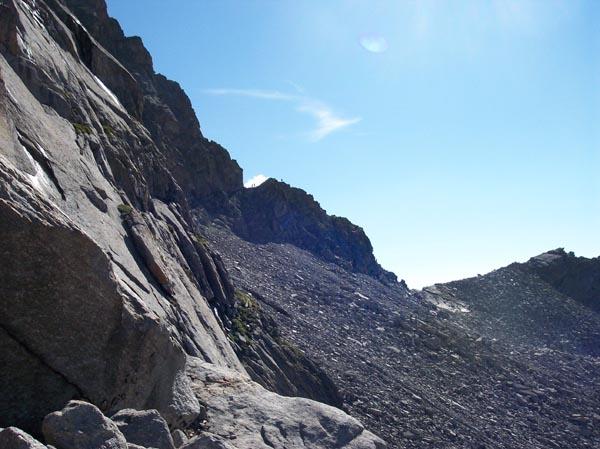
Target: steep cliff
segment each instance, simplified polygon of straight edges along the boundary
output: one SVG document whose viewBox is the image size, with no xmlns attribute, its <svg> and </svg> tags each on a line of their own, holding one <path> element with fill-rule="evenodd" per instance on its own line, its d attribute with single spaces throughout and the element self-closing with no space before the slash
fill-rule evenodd
<svg viewBox="0 0 600 449">
<path fill-rule="evenodd" d="M 224 149 L 203 137 L 189 101 L 177 84 L 153 72 L 151 59 L 139 38 L 125 38 L 116 21 L 107 17 L 104 1 L 0 0 L 0 232 L 0 299 L 0 427 L 16 425 L 38 436 L 44 415 L 63 407 L 70 399 L 81 399 L 96 405 L 106 415 L 125 408 L 158 410 L 172 428 L 196 434 L 206 429 L 215 413 L 195 381 L 207 370 L 225 370 L 252 404 L 245 419 L 247 425 L 226 434 L 263 441 L 254 447 L 307 447 L 284 426 L 275 446 L 261 440 L 261 416 L 270 409 L 274 420 L 285 420 L 287 426 L 296 426 L 310 416 L 315 417 L 314 435 L 327 435 L 310 447 L 330 447 L 327 437 L 338 441 L 334 447 L 375 448 L 384 444 L 345 414 L 311 400 L 283 399 L 252 382 L 236 353 L 235 330 L 244 311 L 219 256 L 208 247 L 192 222 L 190 204 L 199 205 L 204 197 L 219 195 L 227 198 L 241 188 L 241 170 Z M 303 393 L 327 400 L 331 382 L 299 352 L 282 349 L 283 342 L 261 338 L 274 344 L 264 348 L 259 361 L 271 360 L 258 380 L 285 393 Z M 297 384 L 290 374 L 280 385 L 275 380 L 297 363 L 314 379 L 309 386 Z M 204 376 L 203 389 L 220 380 L 215 376 Z M 347 423 L 359 431 L 340 439 Z M 289 405 L 273 408 L 280 401 Z"/>
<path fill-rule="evenodd" d="M 244 239 L 257 243 L 289 243 L 313 253 L 327 262 L 335 263 L 350 271 L 367 274 L 385 283 L 397 283 L 397 278 L 394 274 L 383 269 L 374 258 L 372 244 L 362 228 L 355 225 L 346 218 L 328 215 L 313 196 L 302 190 L 271 178 L 258 187 L 246 189 L 235 194 L 230 201 L 236 206 L 234 214 L 226 215 L 225 221 L 230 223 L 231 229 Z"/>
</svg>

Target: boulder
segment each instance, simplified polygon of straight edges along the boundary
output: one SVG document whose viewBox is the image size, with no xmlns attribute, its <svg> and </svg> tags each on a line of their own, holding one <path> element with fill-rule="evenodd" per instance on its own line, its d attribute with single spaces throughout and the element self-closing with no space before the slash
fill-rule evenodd
<svg viewBox="0 0 600 449">
<path fill-rule="evenodd" d="M 188 366 L 188 375 L 192 378 L 194 391 L 202 403 L 206 404 L 207 412 L 211 432 L 221 439 L 205 439 L 216 446 L 206 446 L 222 449 L 238 448 L 242 449 L 383 449 L 387 447 L 385 442 L 364 428 L 360 422 L 338 409 L 309 399 L 284 397 L 271 392 L 237 372 L 205 363 L 196 358 L 190 358 Z M 188 449 L 201 449 L 202 445 L 193 440 L 182 447 Z"/>
<path fill-rule="evenodd" d="M 56 446 L 61 449 L 128 449 L 126 440 L 115 423 L 105 417 L 99 409 L 93 405 L 82 401 L 70 401 L 62 410 L 47 415 L 43 422 L 42 429 L 45 438 L 48 443 Z"/>
<path fill-rule="evenodd" d="M 140 411 L 132 409 L 123 409 L 112 416 L 111 418 L 125 437 L 128 443 L 132 443 L 144 447 L 150 447 L 158 449 L 174 449 L 175 447 L 167 424 L 157 410 L 148 410 Z"/>
<path fill-rule="evenodd" d="M 2 430 L 0 433 L 0 449 L 47 449 L 46 447 L 24 431 L 14 427 L 10 427 Z"/>
</svg>

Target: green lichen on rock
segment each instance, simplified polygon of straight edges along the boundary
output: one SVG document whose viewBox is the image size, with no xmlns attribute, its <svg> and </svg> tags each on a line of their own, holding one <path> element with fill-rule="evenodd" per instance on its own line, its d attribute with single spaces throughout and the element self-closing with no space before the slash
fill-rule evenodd
<svg viewBox="0 0 600 449">
<path fill-rule="evenodd" d="M 207 246 L 209 242 L 208 241 L 206 238 L 201 235 L 197 233 L 192 236 L 195 241 L 200 244 L 204 246 Z"/>
<path fill-rule="evenodd" d="M 236 343 L 246 345 L 252 345 L 252 329 L 259 324 L 259 315 L 258 317 L 259 308 L 258 304 L 251 294 L 239 289 L 235 291 L 236 307 L 236 313 L 232 320 L 232 328 L 231 337 Z"/>
<path fill-rule="evenodd" d="M 87 124 L 77 123 L 72 123 L 76 133 L 79 135 L 88 135 L 92 134 L 92 130 L 91 126 Z"/>
<path fill-rule="evenodd" d="M 258 309 L 258 304 L 252 295 L 242 290 L 235 290 L 235 296 L 237 300 L 244 308 L 249 309 Z"/>
<path fill-rule="evenodd" d="M 117 207 L 118 210 L 122 216 L 130 215 L 133 210 L 133 207 L 127 204 L 119 204 Z"/>
<path fill-rule="evenodd" d="M 102 127 L 105 134 L 109 137 L 113 137 L 115 134 L 114 128 L 113 128 L 109 125 L 104 124 Z"/>
</svg>

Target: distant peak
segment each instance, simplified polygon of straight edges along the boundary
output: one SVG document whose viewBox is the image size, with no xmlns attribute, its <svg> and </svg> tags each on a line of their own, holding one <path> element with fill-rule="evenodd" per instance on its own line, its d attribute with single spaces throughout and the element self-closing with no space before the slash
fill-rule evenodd
<svg viewBox="0 0 600 449">
<path fill-rule="evenodd" d="M 543 253 L 537 256 L 531 258 L 528 262 L 529 263 L 540 266 L 546 266 L 556 261 L 565 257 L 574 256 L 573 252 L 568 253 L 562 248 L 558 248 Z"/>
</svg>

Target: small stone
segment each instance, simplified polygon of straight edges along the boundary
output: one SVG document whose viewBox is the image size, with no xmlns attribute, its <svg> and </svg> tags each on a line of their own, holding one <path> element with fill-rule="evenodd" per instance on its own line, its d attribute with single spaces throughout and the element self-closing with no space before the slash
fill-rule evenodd
<svg viewBox="0 0 600 449">
<path fill-rule="evenodd" d="M 10 427 L 2 430 L 0 433 L 0 449 L 46 449 L 46 447 L 24 431 L 14 427 Z"/>
<path fill-rule="evenodd" d="M 187 435 L 181 430 L 177 429 L 172 432 L 172 437 L 175 448 L 178 448 L 185 444 L 188 440 L 188 439 Z"/>
</svg>

